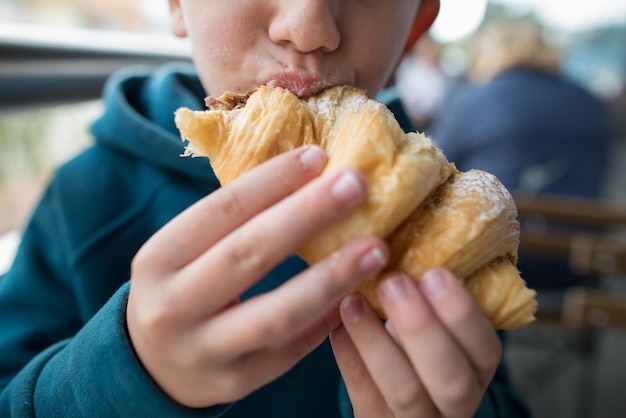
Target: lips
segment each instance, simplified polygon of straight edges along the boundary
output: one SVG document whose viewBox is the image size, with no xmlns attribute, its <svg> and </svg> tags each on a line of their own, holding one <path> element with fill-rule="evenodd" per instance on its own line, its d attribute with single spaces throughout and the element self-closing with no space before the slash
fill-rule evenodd
<svg viewBox="0 0 626 418">
<path fill-rule="evenodd" d="M 329 81 L 306 72 L 283 72 L 271 75 L 263 82 L 261 84 L 273 87 L 279 87 L 287 89 L 300 98 L 305 98 L 316 94 L 329 87 L 336 84 Z"/>
</svg>

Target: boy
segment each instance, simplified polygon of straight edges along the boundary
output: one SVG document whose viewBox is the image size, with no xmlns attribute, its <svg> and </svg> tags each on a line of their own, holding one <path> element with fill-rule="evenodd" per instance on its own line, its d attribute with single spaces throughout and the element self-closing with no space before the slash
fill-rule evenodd
<svg viewBox="0 0 626 418">
<path fill-rule="evenodd" d="M 502 354 L 498 337 L 462 288 L 448 272 L 437 268 L 425 275 L 419 288 L 403 274 L 391 274 L 380 287 L 380 297 L 390 318 L 385 327 L 359 296 L 348 294 L 357 284 L 379 271 L 389 256 L 383 240 L 371 237 L 355 241 L 324 261 L 309 267 L 290 254 L 307 238 L 360 203 L 367 189 L 360 173 L 349 169 L 318 178 L 326 157 L 317 147 L 306 147 L 281 155 L 220 189 L 205 160 L 179 158 L 183 149 L 171 115 L 180 105 L 201 109 L 205 94 L 218 95 L 227 90 L 244 92 L 262 84 L 280 85 L 304 97 L 332 84 L 354 84 L 374 95 L 386 83 L 408 39 L 414 39 L 432 23 L 438 9 L 437 1 L 397 0 L 170 0 L 173 33 L 191 38 L 200 84 L 193 72 L 169 66 L 150 75 L 122 73 L 113 78 L 105 93 L 107 111 L 92 127 L 97 145 L 60 169 L 32 217 L 14 265 L 0 286 L 0 388 L 0 416 L 75 416 L 342 417 L 469 417 L 473 415 L 515 417 L 524 412 L 497 369 Z"/>
</svg>

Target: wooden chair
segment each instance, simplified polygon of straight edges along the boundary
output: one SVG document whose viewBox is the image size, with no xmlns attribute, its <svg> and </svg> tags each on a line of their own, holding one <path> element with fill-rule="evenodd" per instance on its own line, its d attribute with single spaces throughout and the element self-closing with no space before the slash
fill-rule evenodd
<svg viewBox="0 0 626 418">
<path fill-rule="evenodd" d="M 626 202 L 617 202 L 608 200 L 549 194 L 531 194 L 516 192 L 514 198 L 518 209 L 521 226 L 520 241 L 520 253 L 539 255 L 568 263 L 571 271 L 590 278 L 591 286 L 563 289 L 558 306 L 558 319 L 571 327 L 599 327 L 599 323 L 583 323 L 585 317 L 583 311 L 592 308 L 596 310 L 606 308 L 608 314 L 618 313 L 623 301 L 614 292 L 598 289 L 602 280 L 626 280 Z M 554 319 L 554 312 L 548 312 L 554 307 L 548 306 L 539 306 L 538 318 Z M 626 328 L 626 324 L 620 319 L 606 321 L 606 326 Z M 560 226 L 567 224 L 566 229 Z M 578 320 L 572 318 L 583 318 Z"/>
<path fill-rule="evenodd" d="M 518 210 L 521 224 L 520 245 L 520 252 L 562 261 L 568 264 L 572 272 L 589 278 L 589 287 L 564 289 L 556 294 L 538 296 L 540 304 L 537 314 L 539 321 L 558 321 L 561 325 L 576 328 L 595 326 L 591 323 L 584 325 L 582 320 L 575 321 L 571 318 L 584 318 L 583 310 L 587 309 L 586 305 L 593 303 L 596 312 L 606 305 L 608 313 L 616 313 L 616 305 L 621 304 L 610 291 L 600 292 L 601 281 L 608 278 L 626 279 L 626 203 L 597 199 L 561 195 L 539 194 L 531 194 L 516 192 L 514 197 Z M 626 324 L 618 320 L 608 321 L 609 326 L 620 326 L 626 328 Z M 606 304 L 602 303 L 606 297 Z"/>
<path fill-rule="evenodd" d="M 605 200 L 557 195 L 514 193 L 514 197 L 522 223 L 520 251 L 532 254 L 538 254 L 568 261 L 572 270 L 578 273 L 593 276 L 622 275 L 626 274 L 626 203 L 618 203 Z M 550 229 L 553 224 L 568 224 L 568 229 Z"/>
<path fill-rule="evenodd" d="M 566 290 L 563 300 L 562 319 L 565 326 L 576 329 L 591 328 L 602 329 L 606 328 L 626 330 L 626 295 L 617 294 L 613 292 L 601 289 L 590 289 L 582 287 L 575 287 Z"/>
<path fill-rule="evenodd" d="M 520 238 L 520 253 L 535 255 L 567 263 L 572 272 L 589 278 L 589 285 L 567 287 L 557 291 L 543 292 L 538 288 L 538 302 L 537 323 L 519 331 L 512 342 L 540 349 L 551 351 L 554 355 L 531 370 L 526 370 L 526 379 L 535 391 L 548 386 L 551 379 L 561 372 L 564 354 L 573 355 L 581 368 L 577 413 L 582 417 L 588 417 L 592 408 L 597 356 L 597 339 L 606 329 L 626 331 L 626 295 L 603 287 L 607 281 L 626 280 L 626 204 L 606 200 L 558 195 L 515 193 L 514 198 L 518 208 L 521 229 Z"/>
</svg>

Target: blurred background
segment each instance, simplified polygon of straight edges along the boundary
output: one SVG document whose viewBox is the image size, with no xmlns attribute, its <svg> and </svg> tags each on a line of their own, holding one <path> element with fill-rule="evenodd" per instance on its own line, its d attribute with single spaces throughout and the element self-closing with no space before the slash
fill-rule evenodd
<svg viewBox="0 0 626 418">
<path fill-rule="evenodd" d="M 607 111 L 608 159 L 602 163 L 607 173 L 596 196 L 575 196 L 544 200 L 544 190 L 536 188 L 529 194 L 516 196 L 522 220 L 522 248 L 550 255 L 589 280 L 539 293 L 540 307 L 538 323 L 510 332 L 507 356 L 512 376 L 538 418 L 620 418 L 626 416 L 626 362 L 621 354 L 626 352 L 625 252 L 626 200 L 626 0 L 442 0 L 442 9 L 426 41 L 418 46 L 396 72 L 395 85 L 417 127 L 429 133 L 443 123 L 458 92 L 477 83 L 470 76 L 473 44 L 481 30 L 491 23 L 504 18 L 534 22 L 541 30 L 542 40 L 559 55 L 558 76 L 588 92 Z M 52 170 L 90 144 L 89 125 L 101 110 L 99 98 L 104 80 L 115 69 L 129 65 L 154 65 L 173 60 L 189 60 L 188 44 L 169 35 L 167 1 L 149 0 L 0 0 L 0 273 L 9 268 L 20 233 Z M 556 235 L 548 225 L 554 217 L 557 223 L 567 223 L 568 229 Z M 535 169 L 532 178 L 542 178 Z"/>
</svg>

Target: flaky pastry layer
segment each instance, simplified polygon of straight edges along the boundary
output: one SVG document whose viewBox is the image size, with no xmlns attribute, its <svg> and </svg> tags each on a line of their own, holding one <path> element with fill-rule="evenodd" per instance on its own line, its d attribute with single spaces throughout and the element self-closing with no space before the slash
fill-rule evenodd
<svg viewBox="0 0 626 418">
<path fill-rule="evenodd" d="M 534 291 L 528 289 L 515 267 L 519 237 L 516 207 L 509 193 L 493 175 L 480 171 L 458 172 L 424 134 L 403 132 L 393 115 L 382 103 L 369 99 L 363 91 L 350 86 L 336 86 L 303 101 L 283 88 L 265 86 L 247 95 L 227 94 L 219 98 L 209 98 L 207 102 L 211 108 L 206 111 L 176 110 L 175 121 L 183 139 L 188 140 L 187 155 L 208 156 L 215 173 L 222 184 L 226 184 L 248 170 L 280 153 L 308 144 L 319 144 L 329 156 L 322 175 L 343 167 L 356 167 L 366 176 L 369 191 L 365 202 L 343 218 L 318 233 L 298 250 L 298 254 L 309 263 L 317 262 L 356 238 L 373 235 L 385 238 L 390 245 L 391 257 L 387 270 L 402 269 L 418 280 L 429 267 L 445 266 L 463 280 L 479 306 L 497 328 L 513 328 L 533 321 L 536 307 Z M 376 296 L 375 287 L 379 278 L 373 278 L 358 289 L 381 316 L 385 316 Z M 527 289 L 501 303 L 506 292 L 494 289 L 498 287 Z M 493 279 L 496 269 L 504 278 Z"/>
</svg>

